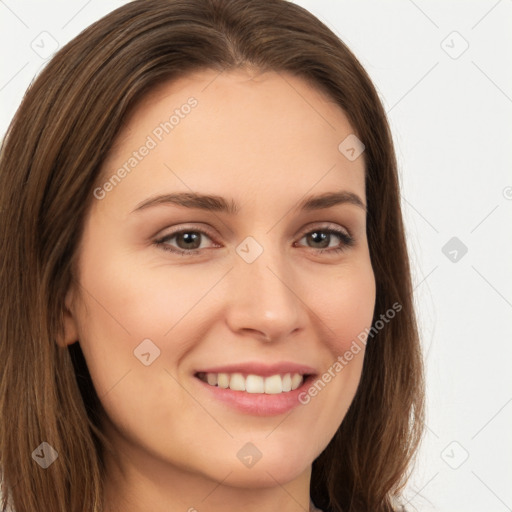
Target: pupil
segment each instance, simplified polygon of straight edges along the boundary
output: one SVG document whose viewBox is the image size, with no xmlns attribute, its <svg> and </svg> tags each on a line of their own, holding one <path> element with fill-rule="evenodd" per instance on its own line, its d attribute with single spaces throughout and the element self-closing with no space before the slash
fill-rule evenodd
<svg viewBox="0 0 512 512">
<path fill-rule="evenodd" d="M 328 247 L 329 243 L 329 239 L 328 241 L 329 236 L 327 233 L 321 232 L 314 232 L 309 235 L 313 242 L 317 244 L 320 243 L 322 248 Z M 327 244 L 324 243 L 327 241 Z"/>
<path fill-rule="evenodd" d="M 198 233 L 187 232 L 182 234 L 178 236 L 178 242 L 182 239 L 185 243 L 185 248 L 188 249 L 195 249 L 199 247 L 200 243 L 198 243 L 200 238 Z M 194 243 L 195 241 L 195 245 L 193 245 Z"/>
</svg>

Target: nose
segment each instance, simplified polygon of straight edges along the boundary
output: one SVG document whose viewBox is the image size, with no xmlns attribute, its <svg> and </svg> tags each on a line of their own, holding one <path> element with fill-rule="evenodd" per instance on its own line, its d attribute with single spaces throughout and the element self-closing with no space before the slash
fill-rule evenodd
<svg viewBox="0 0 512 512">
<path fill-rule="evenodd" d="M 263 341 L 274 342 L 285 339 L 303 329 L 307 319 L 307 308 L 298 288 L 296 276 L 283 251 L 276 247 L 265 247 L 261 255 L 250 263 L 236 253 L 234 268 L 229 274 L 230 281 L 229 285 L 230 295 L 227 316 L 227 322 L 232 331 L 239 335 L 257 337 Z"/>
</svg>

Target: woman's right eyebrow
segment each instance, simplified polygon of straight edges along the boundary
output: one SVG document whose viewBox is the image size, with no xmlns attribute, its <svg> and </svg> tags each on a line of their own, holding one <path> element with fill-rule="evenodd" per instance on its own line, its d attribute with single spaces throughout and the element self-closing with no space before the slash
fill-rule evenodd
<svg viewBox="0 0 512 512">
<path fill-rule="evenodd" d="M 224 197 L 215 195 L 209 195 L 190 192 L 175 193 L 163 194 L 151 197 L 139 203 L 132 213 L 147 209 L 148 208 L 160 205 L 175 205 L 193 209 L 200 209 L 208 211 L 221 212 L 227 213 L 231 215 L 238 213 L 239 209 L 238 205 L 232 200 L 228 202 Z"/>
<path fill-rule="evenodd" d="M 163 205 L 175 205 L 193 209 L 199 209 L 207 211 L 220 212 L 233 215 L 239 212 L 240 208 L 233 199 L 228 200 L 222 196 L 202 194 L 193 192 L 181 192 L 179 193 L 160 194 L 147 199 L 138 204 L 132 213 L 141 211 L 154 206 Z M 314 196 L 308 196 L 297 204 L 294 210 L 303 211 L 309 211 L 325 209 L 342 204 L 349 204 L 357 206 L 361 208 L 366 212 L 366 206 L 362 200 L 357 194 L 347 191 L 341 191 L 337 192 L 329 192 Z"/>
</svg>

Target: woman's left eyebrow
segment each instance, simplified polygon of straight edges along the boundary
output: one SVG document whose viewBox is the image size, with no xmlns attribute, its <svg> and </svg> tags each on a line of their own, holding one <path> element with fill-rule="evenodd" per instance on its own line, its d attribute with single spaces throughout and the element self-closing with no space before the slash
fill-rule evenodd
<svg viewBox="0 0 512 512">
<path fill-rule="evenodd" d="M 176 193 L 164 194 L 152 197 L 143 201 L 136 206 L 132 213 L 147 209 L 148 208 L 160 205 L 174 205 L 194 209 L 199 209 L 207 211 L 222 212 L 231 215 L 238 213 L 240 209 L 233 199 L 228 200 L 222 196 L 201 194 L 193 192 L 182 192 Z M 366 212 L 366 206 L 362 200 L 357 194 L 347 191 L 341 191 L 339 192 L 329 192 L 319 195 L 313 196 L 309 196 L 299 202 L 295 209 L 301 211 L 308 211 L 326 209 L 341 204 L 349 204 L 357 206 L 361 208 Z"/>
<path fill-rule="evenodd" d="M 308 211 L 325 209 L 342 204 L 349 204 L 357 206 L 364 210 L 366 213 L 367 209 L 366 206 L 361 198 L 355 193 L 348 191 L 341 191 L 337 192 L 329 192 L 315 196 L 309 196 L 300 202 L 296 208 L 298 210 L 304 210 Z"/>
</svg>

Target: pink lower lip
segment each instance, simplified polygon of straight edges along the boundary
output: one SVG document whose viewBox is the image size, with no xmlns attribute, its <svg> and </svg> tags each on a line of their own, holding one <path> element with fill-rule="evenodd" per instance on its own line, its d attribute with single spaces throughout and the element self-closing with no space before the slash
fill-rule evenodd
<svg viewBox="0 0 512 512">
<path fill-rule="evenodd" d="M 294 390 L 277 394 L 250 393 L 221 388 L 217 386 L 212 386 L 195 377 L 195 380 L 208 392 L 215 398 L 220 401 L 244 413 L 260 416 L 273 416 L 286 413 L 302 403 L 299 400 L 299 395 L 308 387 L 311 376 L 307 376 L 304 380 L 300 387 Z"/>
</svg>

